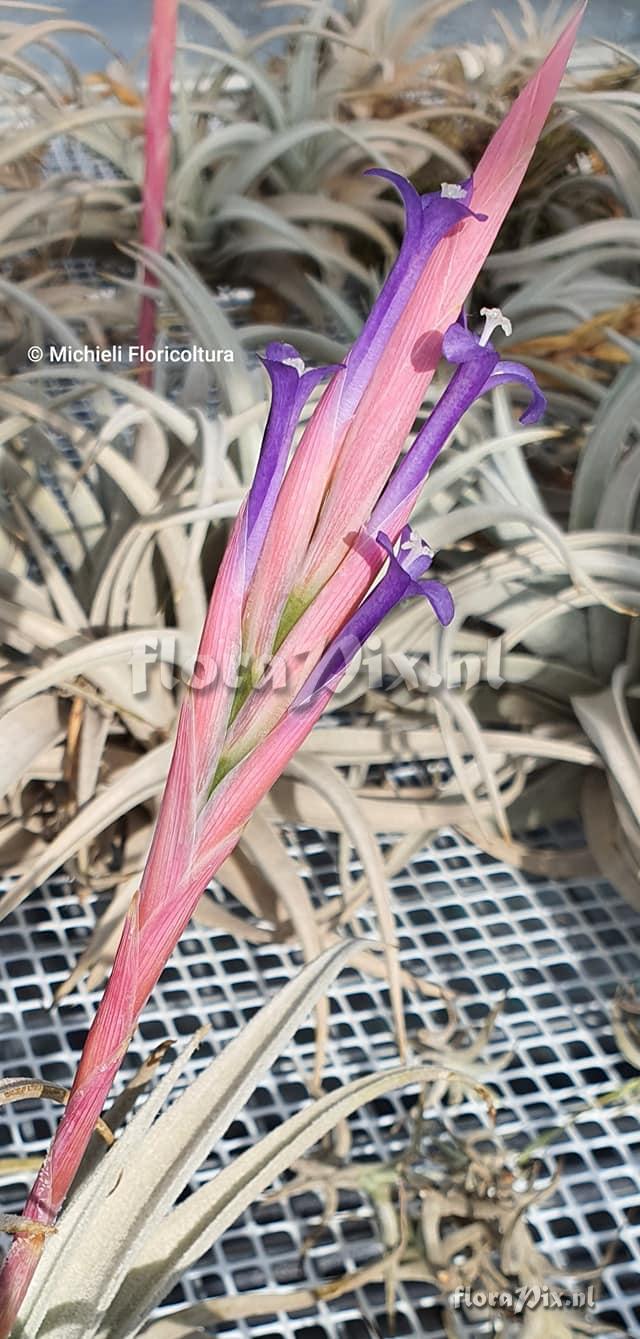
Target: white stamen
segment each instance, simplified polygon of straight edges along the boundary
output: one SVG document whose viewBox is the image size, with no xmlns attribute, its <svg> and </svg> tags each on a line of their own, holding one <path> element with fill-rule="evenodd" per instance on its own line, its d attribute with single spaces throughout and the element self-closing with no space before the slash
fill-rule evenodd
<svg viewBox="0 0 640 1339">
<path fill-rule="evenodd" d="M 578 152 L 575 156 L 575 164 L 579 174 L 584 176 L 593 174 L 593 164 L 590 155 L 586 152 Z"/>
<path fill-rule="evenodd" d="M 481 347 L 486 346 L 492 336 L 494 331 L 498 328 L 502 329 L 506 336 L 510 336 L 512 332 L 512 324 L 508 317 L 505 316 L 499 308 L 491 308 L 483 307 L 479 313 L 485 320 L 485 326 L 480 336 L 479 343 Z"/>
<path fill-rule="evenodd" d="M 433 558 L 433 551 L 430 547 L 415 531 L 411 530 L 409 536 L 402 541 L 399 547 L 399 554 L 406 554 L 412 559 L 426 555 Z"/>
<path fill-rule="evenodd" d="M 281 360 L 283 364 L 293 367 L 297 370 L 300 375 L 303 375 L 305 370 L 305 365 L 304 360 L 300 357 L 286 357 Z"/>
<path fill-rule="evenodd" d="M 440 189 L 441 198 L 456 199 L 464 199 L 466 194 L 464 188 L 458 184 L 442 183 Z"/>
</svg>

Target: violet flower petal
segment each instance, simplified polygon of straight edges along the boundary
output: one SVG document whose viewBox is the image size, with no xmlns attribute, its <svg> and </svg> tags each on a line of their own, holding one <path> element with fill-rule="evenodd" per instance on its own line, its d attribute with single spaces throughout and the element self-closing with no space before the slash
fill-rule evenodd
<svg viewBox="0 0 640 1339">
<path fill-rule="evenodd" d="M 410 525 L 406 524 L 402 529 L 399 535 L 395 546 L 384 531 L 379 531 L 376 536 L 376 542 L 388 555 L 390 562 L 390 568 L 399 568 L 405 576 L 418 580 L 431 566 L 433 559 L 433 552 L 425 542 L 415 533 Z"/>
<path fill-rule="evenodd" d="M 267 347 L 263 363 L 270 378 L 272 390 L 271 403 L 259 458 L 247 501 L 247 556 L 246 579 L 248 585 L 255 569 L 286 468 L 295 430 L 302 410 L 313 389 L 326 377 L 337 371 L 342 365 L 331 365 L 305 370 L 304 361 L 293 345 L 273 341 Z"/>
<path fill-rule="evenodd" d="M 502 385 L 515 382 L 524 385 L 531 393 L 531 400 L 528 406 L 519 418 L 520 423 L 526 426 L 537 423 L 545 413 L 548 401 L 538 386 L 535 376 L 531 370 L 522 364 L 514 361 L 500 360 L 488 379 L 484 390 L 488 391 Z"/>
<path fill-rule="evenodd" d="M 389 612 L 402 600 L 411 596 L 420 596 L 427 599 L 439 621 L 446 625 L 453 619 L 454 605 L 450 593 L 442 583 L 432 580 L 421 581 L 422 573 L 432 565 L 433 553 L 407 524 L 403 529 L 395 548 L 385 533 L 377 533 L 376 540 L 389 556 L 389 563 L 382 578 L 361 604 L 326 650 L 295 701 L 294 708 L 306 706 L 317 693 L 334 686 L 342 676 L 351 661 Z"/>
<path fill-rule="evenodd" d="M 460 320 L 449 327 L 443 338 L 443 352 L 448 361 L 457 364 L 455 372 L 408 451 L 397 467 L 372 513 L 370 525 L 373 530 L 387 525 L 394 512 L 415 494 L 426 478 L 435 460 L 464 414 L 480 396 L 500 385 L 515 382 L 525 385 L 531 393 L 531 403 L 519 419 L 524 426 L 537 422 L 546 409 L 546 400 L 539 388 L 532 372 L 520 363 L 502 360 L 490 341 L 483 343 L 480 336 L 469 330 L 464 313 Z"/>
<path fill-rule="evenodd" d="M 448 328 L 443 337 L 442 349 L 443 355 L 449 362 L 458 365 L 471 361 L 477 357 L 480 349 L 486 347 L 493 351 L 491 344 L 481 346 L 479 336 L 467 327 L 466 314 L 464 320 L 457 321 Z"/>
</svg>

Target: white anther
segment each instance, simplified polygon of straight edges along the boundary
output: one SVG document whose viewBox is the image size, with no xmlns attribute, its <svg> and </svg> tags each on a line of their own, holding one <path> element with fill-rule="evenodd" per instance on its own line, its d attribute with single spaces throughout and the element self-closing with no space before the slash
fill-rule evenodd
<svg viewBox="0 0 640 1339">
<path fill-rule="evenodd" d="M 481 347 L 486 346 L 497 328 L 501 328 L 506 335 L 510 336 L 512 332 L 512 324 L 508 317 L 505 316 L 499 308 L 491 308 L 483 307 L 479 313 L 485 320 L 485 326 L 480 336 L 479 343 Z"/>
<path fill-rule="evenodd" d="M 441 198 L 454 199 L 464 199 L 466 193 L 464 188 L 458 184 L 442 183 L 440 189 Z"/>
<path fill-rule="evenodd" d="M 304 360 L 300 357 L 292 357 L 286 357 L 281 360 L 284 365 L 290 366 L 296 369 L 300 375 L 303 375 L 305 371 L 305 365 Z"/>
<path fill-rule="evenodd" d="M 399 547 L 399 553 L 408 555 L 412 560 L 419 557 L 426 556 L 433 557 L 433 551 L 430 547 L 415 531 L 411 530 L 409 536 L 402 541 Z"/>
</svg>

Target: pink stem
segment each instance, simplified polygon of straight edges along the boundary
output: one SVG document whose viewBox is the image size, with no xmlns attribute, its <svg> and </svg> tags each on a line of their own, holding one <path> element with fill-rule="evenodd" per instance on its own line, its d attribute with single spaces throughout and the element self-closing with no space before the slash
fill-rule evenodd
<svg viewBox="0 0 640 1339">
<path fill-rule="evenodd" d="M 165 207 L 171 145 L 170 115 L 171 109 L 171 89 L 177 37 L 178 0 L 155 0 L 151 33 L 145 130 L 145 164 L 141 232 L 141 240 L 144 247 L 158 253 L 162 252 L 165 230 Z M 139 344 L 143 350 L 153 348 L 156 329 L 156 299 L 150 295 L 142 298 L 139 323 Z M 143 364 L 141 370 L 141 382 L 148 385 L 152 379 L 151 366 Z M 145 268 L 144 279 L 145 286 L 155 287 L 158 281 L 149 270 Z"/>
</svg>

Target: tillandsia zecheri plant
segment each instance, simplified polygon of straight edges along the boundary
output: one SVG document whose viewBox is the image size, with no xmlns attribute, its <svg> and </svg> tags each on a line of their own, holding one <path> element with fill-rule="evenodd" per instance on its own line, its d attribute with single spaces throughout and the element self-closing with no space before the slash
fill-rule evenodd
<svg viewBox="0 0 640 1339">
<path fill-rule="evenodd" d="M 142 244 L 154 252 L 161 252 L 164 238 L 166 192 L 171 148 L 170 116 L 178 14 L 178 0 L 156 0 L 152 22 L 145 132 L 145 170 L 143 191 L 141 231 Z M 142 349 L 153 349 L 156 323 L 156 308 L 153 295 L 147 294 L 142 299 L 139 328 L 139 344 Z M 148 385 L 151 380 L 151 368 L 142 368 L 142 376 Z M 154 274 L 147 272 L 144 277 L 147 284 L 152 286 L 156 283 Z"/>
<path fill-rule="evenodd" d="M 25 1217 L 46 1227 L 54 1221 L 73 1180 L 141 1010 L 209 880 L 232 849 L 254 809 L 324 710 L 354 653 L 400 599 L 420 595 L 445 625 L 454 617 L 452 598 L 440 583 L 427 577 L 434 553 L 410 531 L 408 519 L 428 471 L 462 415 L 479 396 L 512 380 L 523 382 L 532 395 L 525 419 L 538 418 L 545 404 L 528 369 L 501 358 L 490 338 L 504 320 L 497 309 L 486 310 L 484 330 L 476 334 L 460 311 L 520 183 L 558 87 L 583 11 L 581 4 L 543 64 L 516 101 L 471 178 L 421 198 L 408 182 L 387 173 L 405 201 L 406 230 L 400 255 L 359 337 L 342 366 L 307 370 L 291 345 L 271 344 L 265 360 L 272 385 L 271 407 L 254 480 L 233 529 L 208 608 L 193 682 L 183 701 L 166 789 L 143 877 L 129 909 L 113 969 L 84 1047 L 67 1108 L 28 1201 Z M 9 1334 L 39 1257 L 44 1236 L 15 1241 L 0 1278 L 2 1335 Z M 405 456 L 401 451 L 442 354 L 455 367 L 452 377 Z M 328 375 L 331 380 L 287 467 L 294 430 L 310 390 Z M 402 1012 L 396 980 L 394 1006 L 402 1050 Z"/>
<path fill-rule="evenodd" d="M 286 1187 L 287 1197 L 311 1191 L 323 1198 L 326 1208 L 318 1231 L 333 1217 L 342 1191 L 370 1201 L 384 1251 L 374 1277 L 384 1282 L 387 1313 L 393 1323 L 397 1290 L 401 1283 L 427 1283 L 438 1288 L 445 1299 L 442 1324 L 448 1339 L 480 1333 L 506 1339 L 577 1339 L 584 1334 L 603 1337 L 615 1328 L 591 1314 L 599 1291 L 598 1270 L 569 1289 L 567 1272 L 560 1273 L 538 1248 L 529 1218 L 532 1210 L 558 1192 L 558 1174 L 546 1175 L 546 1167 L 519 1159 L 516 1148 L 502 1141 L 496 1130 L 484 1124 L 471 1134 L 456 1131 L 455 1119 L 434 1119 L 431 1089 L 428 1108 L 420 1102 L 410 1140 L 397 1157 L 380 1162 L 312 1155 L 295 1168 L 297 1175 Z M 332 1299 L 373 1281 L 371 1262 L 331 1283 L 327 1290 Z M 289 1297 L 287 1307 L 302 1310 L 309 1299 L 303 1295 Z M 272 1293 L 261 1314 L 274 1305 Z M 539 1314 L 544 1314 L 544 1329 L 539 1326 Z M 196 1308 L 183 1319 L 195 1319 Z M 215 1315 L 215 1301 L 208 1306 Z"/>
</svg>

